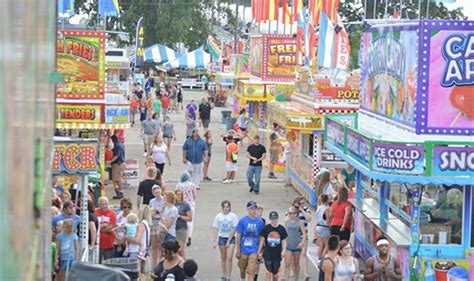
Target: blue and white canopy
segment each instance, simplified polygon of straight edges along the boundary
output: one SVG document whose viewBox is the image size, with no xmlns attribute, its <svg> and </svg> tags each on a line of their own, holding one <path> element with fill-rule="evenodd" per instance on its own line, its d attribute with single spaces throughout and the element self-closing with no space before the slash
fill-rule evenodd
<svg viewBox="0 0 474 281">
<path fill-rule="evenodd" d="M 145 59 L 146 62 L 159 64 L 175 60 L 179 55 L 178 53 L 171 49 L 163 45 L 157 44 L 154 45 L 147 48 L 146 48 L 144 53 Z"/>
<path fill-rule="evenodd" d="M 181 56 L 174 60 L 163 64 L 163 66 L 169 69 L 172 68 L 199 69 L 206 69 L 211 60 L 211 55 L 203 50 L 204 49 L 200 48 Z"/>
</svg>

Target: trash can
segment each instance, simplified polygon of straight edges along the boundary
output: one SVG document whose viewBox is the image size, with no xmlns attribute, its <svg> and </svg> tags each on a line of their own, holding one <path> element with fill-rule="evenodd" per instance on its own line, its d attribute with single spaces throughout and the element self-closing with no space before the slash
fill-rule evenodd
<svg viewBox="0 0 474 281">
<path fill-rule="evenodd" d="M 103 265 L 108 267 L 117 268 L 123 271 L 128 276 L 129 276 L 132 281 L 137 280 L 139 280 L 140 271 L 139 270 L 140 262 L 138 259 L 134 258 L 111 258 L 113 259 L 108 259 L 103 262 Z"/>
<path fill-rule="evenodd" d="M 231 117 L 232 112 L 229 110 L 225 110 L 221 111 L 221 113 L 222 117 L 221 124 L 226 124 L 227 120 Z"/>
<path fill-rule="evenodd" d="M 228 117 L 226 121 L 226 129 L 227 131 L 231 130 L 235 130 L 235 128 L 234 127 L 237 120 L 235 118 L 229 117 Z"/>
</svg>

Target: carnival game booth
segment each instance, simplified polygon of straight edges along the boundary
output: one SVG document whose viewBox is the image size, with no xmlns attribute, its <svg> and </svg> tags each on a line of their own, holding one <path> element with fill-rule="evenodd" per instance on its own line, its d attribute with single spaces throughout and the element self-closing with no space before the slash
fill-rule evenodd
<svg viewBox="0 0 474 281">
<path fill-rule="evenodd" d="M 376 253 L 375 240 L 382 234 L 387 236 L 393 247 L 394 253 L 402 263 L 404 280 L 424 280 L 427 264 L 434 267 L 437 281 L 457 276 L 449 268 L 454 263 L 458 272 L 464 270 L 466 278 L 457 280 L 467 280 L 467 272 L 474 277 L 474 256 L 468 254 L 474 250 L 474 222 L 473 209 L 474 193 L 472 189 L 474 182 L 474 126 L 472 101 L 474 84 L 472 76 L 464 67 L 474 60 L 474 39 L 473 35 L 474 21 L 445 21 L 424 20 L 402 23 L 375 23 L 363 34 L 361 51 L 362 73 L 361 107 L 355 123 L 349 124 L 336 116 L 328 117 L 326 124 L 326 144 L 336 155 L 357 169 L 356 199 L 352 202 L 355 208 L 355 250 L 364 260 Z"/>
<path fill-rule="evenodd" d="M 123 94 L 106 92 L 105 49 L 105 43 L 106 37 L 104 32 L 73 30 L 60 30 L 57 45 L 57 71 L 64 74 L 64 82 L 57 85 L 55 119 L 56 135 L 79 139 L 95 139 L 98 143 L 98 149 L 101 169 L 100 174 L 103 188 L 106 176 L 105 171 L 105 151 L 111 135 L 115 132 L 123 143 L 124 139 L 123 130 L 130 127 L 130 104 Z M 78 178 L 64 177 L 60 183 L 68 187 L 76 182 Z"/>
</svg>

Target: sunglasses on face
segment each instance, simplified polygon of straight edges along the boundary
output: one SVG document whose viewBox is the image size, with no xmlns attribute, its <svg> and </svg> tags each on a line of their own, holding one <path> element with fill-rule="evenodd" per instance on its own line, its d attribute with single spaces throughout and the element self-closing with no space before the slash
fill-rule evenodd
<svg viewBox="0 0 474 281">
<path fill-rule="evenodd" d="M 131 206 L 123 206 L 122 209 L 131 209 Z"/>
</svg>

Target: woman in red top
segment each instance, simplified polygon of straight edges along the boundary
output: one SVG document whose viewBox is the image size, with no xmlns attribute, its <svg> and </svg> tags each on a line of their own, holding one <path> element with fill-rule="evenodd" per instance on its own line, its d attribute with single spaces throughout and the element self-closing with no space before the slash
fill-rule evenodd
<svg viewBox="0 0 474 281">
<path fill-rule="evenodd" d="M 332 205 L 329 219 L 330 223 L 330 231 L 331 235 L 335 235 L 339 236 L 340 240 L 344 240 L 349 241 L 351 232 L 353 217 L 353 208 L 350 202 L 348 202 L 348 188 L 340 188 L 338 194 L 338 199 Z"/>
</svg>

